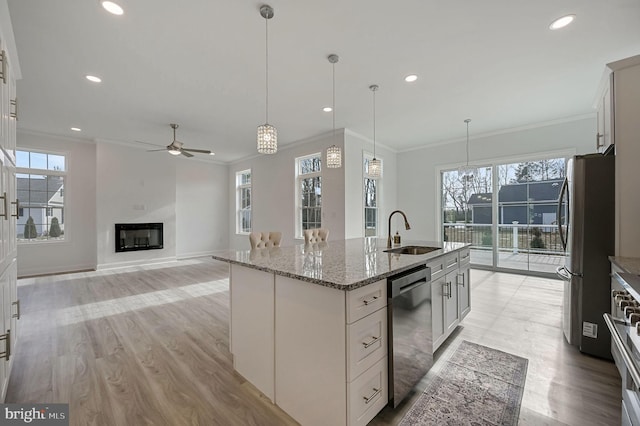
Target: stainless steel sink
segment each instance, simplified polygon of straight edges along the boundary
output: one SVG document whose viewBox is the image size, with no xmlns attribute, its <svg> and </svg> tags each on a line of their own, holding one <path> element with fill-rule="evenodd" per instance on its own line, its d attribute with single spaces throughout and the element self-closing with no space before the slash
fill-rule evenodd
<svg viewBox="0 0 640 426">
<path fill-rule="evenodd" d="M 385 250 L 383 251 L 390 253 L 404 254 L 417 255 L 425 254 L 440 249 L 440 247 L 420 246 L 406 246 Z"/>
</svg>

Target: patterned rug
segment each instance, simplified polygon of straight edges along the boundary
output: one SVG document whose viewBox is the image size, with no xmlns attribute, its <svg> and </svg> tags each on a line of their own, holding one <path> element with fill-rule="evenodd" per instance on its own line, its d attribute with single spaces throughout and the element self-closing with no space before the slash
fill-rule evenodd
<svg viewBox="0 0 640 426">
<path fill-rule="evenodd" d="M 524 358 L 470 342 L 463 341 L 401 421 L 399 425 L 404 426 L 427 425 L 517 425 L 526 376 L 528 360 Z"/>
</svg>

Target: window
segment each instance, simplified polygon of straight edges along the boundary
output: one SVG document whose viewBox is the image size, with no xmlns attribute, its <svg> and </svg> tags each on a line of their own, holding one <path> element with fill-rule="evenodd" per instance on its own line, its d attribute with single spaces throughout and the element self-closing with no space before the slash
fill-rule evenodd
<svg viewBox="0 0 640 426">
<path fill-rule="evenodd" d="M 368 168 L 368 164 L 372 157 L 366 155 L 363 162 L 364 178 L 364 185 L 363 189 L 364 195 L 364 233 L 365 237 L 373 236 L 377 236 L 378 213 L 379 195 L 379 179 L 372 178 L 367 174 Z"/>
<path fill-rule="evenodd" d="M 505 163 L 497 162 L 480 167 L 472 178 L 464 179 L 457 170 L 441 170 L 443 240 L 471 243 L 471 260 L 472 264 L 544 273 L 555 273 L 556 267 L 564 264 L 564 255 L 557 227 L 557 217 L 558 199 L 565 175 L 566 157 L 543 158 L 531 157 L 518 162 Z"/>
<path fill-rule="evenodd" d="M 237 206 L 236 225 L 236 232 L 239 234 L 246 234 L 250 233 L 252 229 L 251 222 L 252 218 L 251 213 L 251 170 L 245 170 L 236 173 L 236 202 Z"/>
<path fill-rule="evenodd" d="M 20 201 L 19 216 L 17 222 L 16 234 L 19 241 L 64 240 L 65 236 L 64 205 L 65 201 L 64 190 L 66 175 L 66 159 L 63 155 L 17 150 L 16 157 L 17 197 Z"/>
<path fill-rule="evenodd" d="M 301 238 L 304 230 L 309 229 L 321 228 L 321 154 L 317 153 L 309 156 L 296 158 L 296 168 L 297 182 L 296 180 L 298 205 L 297 212 L 297 228 L 296 232 L 297 236 Z"/>
</svg>

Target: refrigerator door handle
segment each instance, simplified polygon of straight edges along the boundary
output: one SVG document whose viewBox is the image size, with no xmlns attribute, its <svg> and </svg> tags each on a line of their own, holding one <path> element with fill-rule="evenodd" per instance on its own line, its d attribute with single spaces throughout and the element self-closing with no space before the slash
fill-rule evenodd
<svg viewBox="0 0 640 426">
<path fill-rule="evenodd" d="M 559 196 L 557 210 L 556 214 L 557 216 L 556 220 L 559 234 L 562 245 L 565 253 L 567 249 L 567 239 L 563 231 L 563 226 L 561 218 L 562 210 L 562 206 L 565 192 L 568 196 L 568 179 L 565 177 Z M 566 223 L 567 230 L 569 225 L 569 204 L 567 198 L 567 211 L 566 218 L 567 224 Z"/>
</svg>

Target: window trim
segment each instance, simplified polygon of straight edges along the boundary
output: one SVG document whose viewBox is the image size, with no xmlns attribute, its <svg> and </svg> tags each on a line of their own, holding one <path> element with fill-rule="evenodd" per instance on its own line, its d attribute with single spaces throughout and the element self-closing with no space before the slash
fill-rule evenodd
<svg viewBox="0 0 640 426">
<path fill-rule="evenodd" d="M 252 206 L 253 202 L 252 175 L 248 184 L 242 184 L 241 181 L 242 176 L 248 173 L 250 175 L 253 173 L 251 168 L 236 172 L 236 207 L 235 211 L 236 223 L 236 235 L 248 235 L 252 232 L 253 218 L 253 213 Z M 242 202 L 241 195 L 241 191 L 246 188 L 250 188 L 249 199 L 249 203 L 250 221 L 251 225 L 248 231 L 241 230 L 241 221 L 240 217 L 242 209 L 241 206 Z"/>
<path fill-rule="evenodd" d="M 303 179 L 318 177 L 320 178 L 320 194 L 322 198 L 322 173 L 323 167 L 322 156 L 322 152 L 319 152 L 310 154 L 295 158 L 295 210 L 296 208 L 295 216 L 296 220 L 295 229 L 295 238 L 299 239 L 303 239 L 302 218 L 301 192 L 300 190 L 302 178 Z M 319 171 L 302 174 L 300 172 L 300 161 L 316 158 L 319 158 L 320 169 Z M 322 227 L 322 199 L 321 197 L 320 206 L 320 227 Z"/>
</svg>

